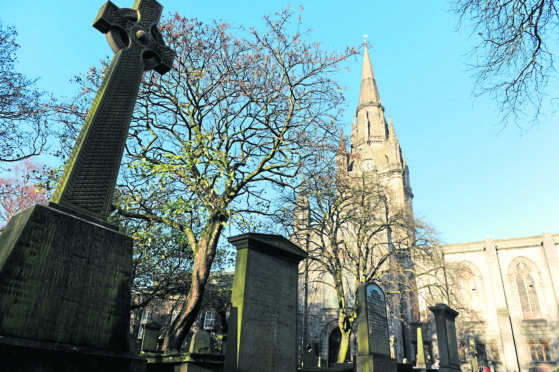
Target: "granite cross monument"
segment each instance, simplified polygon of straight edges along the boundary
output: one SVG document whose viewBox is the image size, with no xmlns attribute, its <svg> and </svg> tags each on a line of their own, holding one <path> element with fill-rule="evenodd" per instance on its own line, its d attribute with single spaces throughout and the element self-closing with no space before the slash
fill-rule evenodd
<svg viewBox="0 0 559 372">
<path fill-rule="evenodd" d="M 118 232 L 118 227 L 106 222 L 135 103 L 144 70 L 154 69 L 162 74 L 170 69 L 174 58 L 174 52 L 166 46 L 156 27 L 163 8 L 156 0 L 136 0 L 132 9 L 120 9 L 109 1 L 101 9 L 93 26 L 106 34 L 116 54 L 105 76 L 78 138 L 53 197 L 48 205 L 36 205 L 13 217 L 0 237 L 0 358 L 3 368 L 12 371 L 127 371 L 142 369 L 143 361 L 128 353 L 130 291 L 132 268 L 132 239 Z"/>
<path fill-rule="evenodd" d="M 176 52 L 166 46 L 156 26 L 161 14 L 162 8 L 155 0 L 135 0 L 134 9 L 120 9 L 109 1 L 102 7 L 93 25 L 97 29 L 106 34 L 112 49 L 116 52 L 101 85 L 59 182 L 51 200 L 57 203 L 100 218 L 106 218 L 109 211 L 135 103 L 144 71 L 154 69 L 162 74 L 170 70 Z"/>
</svg>

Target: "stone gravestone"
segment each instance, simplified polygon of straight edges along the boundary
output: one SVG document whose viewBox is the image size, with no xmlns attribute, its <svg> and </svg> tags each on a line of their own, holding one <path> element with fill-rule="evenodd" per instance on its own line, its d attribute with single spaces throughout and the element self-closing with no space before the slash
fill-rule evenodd
<svg viewBox="0 0 559 372">
<path fill-rule="evenodd" d="M 174 52 L 164 45 L 156 27 L 163 7 L 154 0 L 136 0 L 133 9 L 119 9 L 109 1 L 102 7 L 93 26 L 106 34 L 116 52 L 91 108 L 51 201 L 48 205 L 36 205 L 13 217 L 0 237 L 0 357 L 3 369 L 14 371 L 128 371 L 145 365 L 139 358 L 133 357 L 128 352 L 130 290 L 132 269 L 132 239 L 118 232 L 118 227 L 106 222 L 130 122 L 143 72 L 154 68 L 162 74 L 173 64 Z"/>
<path fill-rule="evenodd" d="M 141 325 L 143 328 L 142 340 L 140 348 L 141 352 L 158 352 L 159 348 L 158 341 L 161 328 L 161 325 L 156 322 L 151 322 Z"/>
<path fill-rule="evenodd" d="M 397 367 L 396 360 L 391 358 L 386 307 L 386 300 L 385 295 L 381 288 L 375 283 L 366 283 L 359 286 L 357 291 L 358 319 L 358 339 L 357 372 L 397 372 Z"/>
<path fill-rule="evenodd" d="M 225 365 L 225 372 L 291 372 L 297 369 L 297 331 L 298 263 L 307 257 L 306 253 L 288 240 L 278 235 L 256 234 L 245 234 L 228 239 L 237 249 L 236 264 L 232 296 L 232 309 L 229 319 L 229 329 Z"/>
<path fill-rule="evenodd" d="M 436 327 L 440 366 L 439 371 L 444 372 L 457 372 L 461 371 L 456 333 L 455 318 L 460 314 L 445 304 L 440 303 L 428 308 L 434 314 Z"/>
<path fill-rule="evenodd" d="M 204 330 L 200 330 L 195 332 L 191 340 L 189 350 L 190 353 L 211 353 L 211 344 L 210 335 L 208 331 Z"/>
</svg>

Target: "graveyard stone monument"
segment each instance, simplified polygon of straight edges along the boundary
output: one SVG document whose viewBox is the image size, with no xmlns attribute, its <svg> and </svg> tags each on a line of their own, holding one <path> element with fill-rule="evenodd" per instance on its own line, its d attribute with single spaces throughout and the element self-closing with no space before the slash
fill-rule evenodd
<svg viewBox="0 0 559 372">
<path fill-rule="evenodd" d="M 237 253 L 232 296 L 232 309 L 229 319 L 229 330 L 224 371 L 233 372 L 282 372 L 297 371 L 297 305 L 298 263 L 308 256 L 305 252 L 282 236 L 250 233 L 229 238 L 229 242 L 236 247 Z"/>
<path fill-rule="evenodd" d="M 211 346 L 210 335 L 208 331 L 202 329 L 194 333 L 191 340 L 189 348 L 189 353 L 211 353 Z"/>
<path fill-rule="evenodd" d="M 391 358 L 390 343 L 388 331 L 388 327 L 385 295 L 381 288 L 375 283 L 364 283 L 359 286 L 357 291 L 358 333 L 358 339 L 357 372 L 397 372 L 397 367 L 396 360 Z"/>
<path fill-rule="evenodd" d="M 161 329 L 161 325 L 156 322 L 151 322 L 141 325 L 143 329 L 142 339 L 140 349 L 142 353 L 147 352 L 158 352 L 159 349 L 158 344 L 159 334 Z"/>
<path fill-rule="evenodd" d="M 425 371 L 427 367 L 424 348 L 422 332 L 421 326 L 417 327 L 417 358 L 416 367 L 417 365 L 416 371 L 420 370 L 421 371 Z"/>
<path fill-rule="evenodd" d="M 445 304 L 439 303 L 434 306 L 428 308 L 434 315 L 435 320 L 438 346 L 440 363 L 439 371 L 444 372 L 461 372 L 456 331 L 455 318 L 460 314 Z"/>
<path fill-rule="evenodd" d="M 129 312 L 132 265 L 132 240 L 119 232 L 117 227 L 106 221 L 130 123 L 143 72 L 150 69 L 163 73 L 169 70 L 175 53 L 165 45 L 156 27 L 163 8 L 156 0 L 136 0 L 132 9 L 120 9 L 109 1 L 101 8 L 93 26 L 105 34 L 116 53 L 104 78 L 53 196 L 48 205 L 36 205 L 13 217 L 0 237 L 0 358 L 3 368 L 12 371 L 40 370 L 45 371 L 129 371 L 142 366 L 142 362 L 128 353 Z"/>
</svg>

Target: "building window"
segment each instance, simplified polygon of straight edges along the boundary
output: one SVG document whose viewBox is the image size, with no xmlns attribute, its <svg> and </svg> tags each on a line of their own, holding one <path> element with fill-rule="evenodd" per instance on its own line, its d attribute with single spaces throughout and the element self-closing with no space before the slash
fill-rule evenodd
<svg viewBox="0 0 559 372">
<path fill-rule="evenodd" d="M 541 318 L 540 308 L 535 286 L 530 267 L 523 263 L 519 263 L 516 267 L 515 277 L 522 309 L 524 319 L 536 319 Z"/>
<path fill-rule="evenodd" d="M 144 325 L 148 323 L 150 319 L 150 309 L 144 309 L 142 312 L 142 314 L 140 320 L 140 326 L 139 326 L 137 338 L 140 339 L 142 337 L 144 329 Z"/>
<path fill-rule="evenodd" d="M 205 313 L 204 321 L 204 325 L 203 328 L 206 329 L 214 329 L 215 327 L 215 311 L 213 310 L 207 310 Z"/>
<path fill-rule="evenodd" d="M 462 267 L 458 277 L 459 292 L 466 311 L 464 311 L 463 318 L 468 321 L 478 320 L 482 313 L 482 308 L 480 298 L 482 293 L 478 280 L 473 272 L 468 267 Z"/>
<path fill-rule="evenodd" d="M 541 361 L 549 362 L 553 361 L 551 351 L 549 346 L 549 342 L 534 341 L 529 343 L 530 357 L 532 362 L 543 362 Z"/>
</svg>

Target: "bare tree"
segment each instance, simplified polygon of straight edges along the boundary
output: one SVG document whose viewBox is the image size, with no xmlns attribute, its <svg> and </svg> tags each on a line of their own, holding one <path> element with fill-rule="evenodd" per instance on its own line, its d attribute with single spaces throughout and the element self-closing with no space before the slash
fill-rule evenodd
<svg viewBox="0 0 559 372">
<path fill-rule="evenodd" d="M 16 41 L 17 32 L 13 26 L 4 27 L 0 22 L 0 162 L 14 162 L 40 154 L 47 142 L 45 112 L 41 101 L 42 93 L 34 87 L 35 81 L 16 71 L 15 67 L 16 57 L 16 52 L 19 47 Z"/>
<path fill-rule="evenodd" d="M 533 120 L 538 119 L 545 101 L 548 84 L 557 79 L 553 57 L 558 45 L 557 30 L 559 23 L 559 14 L 554 0 L 489 1 L 485 0 L 452 0 L 453 10 L 459 15 L 461 23 L 465 21 L 472 21 L 474 32 L 481 37 L 481 41 L 472 51 L 477 60 L 475 66 L 477 80 L 476 89 L 477 94 L 490 94 L 496 99 L 505 121 L 509 119 L 518 119 L 527 115 Z"/>
<path fill-rule="evenodd" d="M 41 185 L 41 181 L 45 174 L 45 172 L 41 166 L 27 159 L 22 163 L 15 166 L 10 176 L 4 177 L 0 177 L 0 233 L 11 218 L 27 208 L 39 203 L 47 203 L 47 190 Z"/>
<path fill-rule="evenodd" d="M 397 304 L 401 304 L 400 299 L 412 300 L 417 288 L 415 280 L 418 273 L 411 260 L 420 256 L 426 257 L 431 254 L 432 242 L 426 240 L 428 235 L 418 231 L 421 227 L 414 224 L 407 206 L 398 207 L 391 205 L 391 192 L 374 171 L 357 177 L 341 174 L 331 168 L 308 179 L 303 190 L 292 200 L 283 216 L 285 222 L 291 219 L 291 239 L 308 250 L 309 258 L 305 266 L 312 287 L 331 286 L 335 292 L 339 311 L 338 324 L 342 338 L 337 360 L 340 364 L 345 361 L 354 322 L 358 316 L 354 310 L 355 293 L 360 284 L 373 281 L 380 282 Z"/>
<path fill-rule="evenodd" d="M 114 209 L 120 216 L 150 226 L 163 226 L 159 231 L 173 230 L 181 235 L 192 254 L 192 266 L 188 291 L 182 309 L 167 333 L 163 345 L 163 349 L 179 349 L 199 311 L 212 264 L 216 258 L 218 243 L 226 225 L 236 219 L 255 214 L 267 214 L 271 201 L 277 196 L 270 186 L 280 191 L 294 184 L 303 163 L 312 163 L 320 154 L 320 149 L 336 144 L 335 122 L 343 97 L 339 87 L 332 77 L 339 69 L 341 61 L 355 52 L 349 49 L 341 53 L 323 51 L 320 45 L 304 40 L 309 36 L 300 23 L 291 24 L 292 12 L 285 11 L 264 19 L 267 30 L 261 32 L 255 29 L 234 29 L 226 24 L 208 24 L 176 15 L 161 23 L 160 29 L 169 46 L 178 52 L 172 71 L 163 76 L 147 73 L 141 86 L 125 154 L 126 165 L 118 186 L 121 197 Z M 93 67 L 85 79 L 80 79 L 83 95 L 76 101 L 54 107 L 69 125 L 69 136 L 89 103 L 90 93 L 97 90 L 103 69 Z"/>
</svg>

